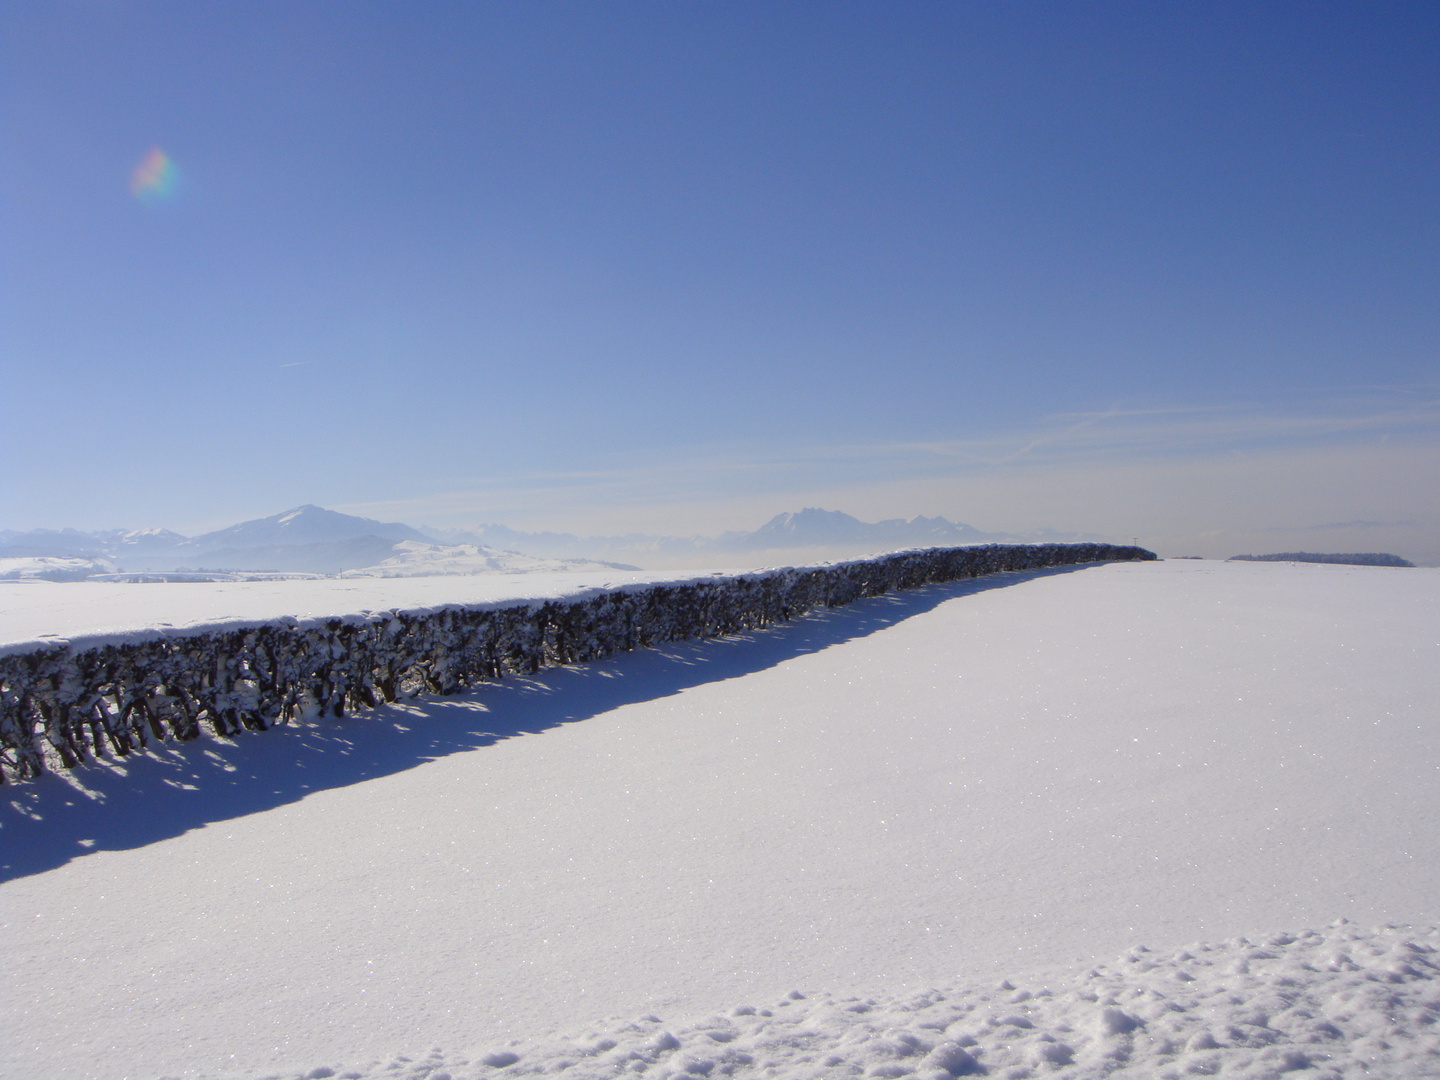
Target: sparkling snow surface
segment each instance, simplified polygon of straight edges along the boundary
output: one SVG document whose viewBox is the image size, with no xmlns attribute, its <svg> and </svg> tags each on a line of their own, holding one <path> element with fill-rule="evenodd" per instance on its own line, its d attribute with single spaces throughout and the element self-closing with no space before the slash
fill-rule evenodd
<svg viewBox="0 0 1440 1080">
<path fill-rule="evenodd" d="M 128 777 L 87 769 L 88 797 L 59 777 L 3 791 L 0 909 L 0 1075 L 8 1077 L 475 1077 L 561 1070 L 565 1076 L 953 1076 L 1251 1075 L 1437 1076 L 1440 1061 L 1440 570 L 1172 561 L 999 576 L 868 601 L 738 640 L 668 647 L 356 719 L 191 745 L 127 766 Z"/>
</svg>

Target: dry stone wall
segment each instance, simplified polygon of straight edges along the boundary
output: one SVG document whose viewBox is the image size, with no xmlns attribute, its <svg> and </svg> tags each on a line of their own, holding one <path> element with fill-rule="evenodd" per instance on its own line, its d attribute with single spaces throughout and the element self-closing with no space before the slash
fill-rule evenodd
<svg viewBox="0 0 1440 1080">
<path fill-rule="evenodd" d="M 408 696 L 452 694 L 479 682 L 553 665 L 586 662 L 626 650 L 678 640 L 709 638 L 749 631 L 815 610 L 901 589 L 1000 572 L 1108 561 L 1150 560 L 1157 556 L 1139 547 L 1089 544 L 1051 544 L 927 549 L 835 564 L 598 591 L 593 595 L 502 606 L 460 606 L 414 612 L 399 610 L 300 622 L 294 619 L 172 632 L 103 644 L 67 643 L 0 657 L 0 782 L 31 779 L 56 765 L 71 768 L 96 757 L 124 756 L 165 740 L 193 740 L 205 730 L 227 737 L 321 715 L 337 716 Z"/>
</svg>

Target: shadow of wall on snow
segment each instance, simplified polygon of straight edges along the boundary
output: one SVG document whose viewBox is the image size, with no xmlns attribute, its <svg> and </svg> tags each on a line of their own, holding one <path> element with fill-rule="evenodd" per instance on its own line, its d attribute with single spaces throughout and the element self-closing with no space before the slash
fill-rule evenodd
<svg viewBox="0 0 1440 1080">
<path fill-rule="evenodd" d="M 391 775 L 455 753 L 479 749 L 520 734 L 534 734 L 626 705 L 666 697 L 696 686 L 736 678 L 876 632 L 959 598 L 1082 569 L 1083 565 L 996 574 L 885 595 L 818 612 L 747 635 L 697 642 L 674 642 L 584 665 L 548 668 L 529 678 L 512 677 L 455 695 L 383 707 L 345 719 L 274 728 L 233 741 L 207 736 L 188 743 L 168 743 L 115 762 L 88 766 L 0 790 L 0 882 L 51 870 L 89 852 L 135 848 L 180 835 L 191 829 L 288 804 L 313 793 Z"/>
</svg>

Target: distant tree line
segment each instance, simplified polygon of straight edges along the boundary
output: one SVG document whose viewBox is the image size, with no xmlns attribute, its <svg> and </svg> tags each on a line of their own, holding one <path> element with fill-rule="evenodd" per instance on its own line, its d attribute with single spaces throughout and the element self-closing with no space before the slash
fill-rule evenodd
<svg viewBox="0 0 1440 1080">
<path fill-rule="evenodd" d="M 1289 552 L 1259 555 L 1234 555 L 1228 561 L 1276 561 L 1398 567 L 1414 567 L 1413 563 L 1395 555 L 1386 553 L 1336 553 Z"/>
<path fill-rule="evenodd" d="M 406 697 L 455 693 L 475 684 L 552 665 L 585 662 L 643 646 L 746 632 L 814 610 L 902 589 L 1001 572 L 1110 561 L 1153 561 L 1155 554 L 1142 548 L 1100 544 L 1042 544 L 934 548 L 830 565 L 594 591 L 579 598 L 362 614 L 303 620 L 283 618 L 252 625 L 151 631 L 104 643 L 62 642 L 0 656 L 0 779 L 31 779 L 56 764 L 71 768 L 99 756 L 122 757 L 158 741 L 195 739 L 206 729 L 223 738 L 316 716 L 336 716 Z"/>
</svg>

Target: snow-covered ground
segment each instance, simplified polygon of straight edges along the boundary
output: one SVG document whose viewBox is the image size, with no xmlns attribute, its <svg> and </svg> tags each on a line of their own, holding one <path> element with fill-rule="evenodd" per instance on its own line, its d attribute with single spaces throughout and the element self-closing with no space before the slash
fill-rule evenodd
<svg viewBox="0 0 1440 1080">
<path fill-rule="evenodd" d="M 1007 575 L 867 601 L 741 639 L 670 647 L 354 719 L 181 747 L 107 771 L 4 790 L 0 900 L 0 1074 L 8 1077 L 331 1076 L 460 1078 L 562 1070 L 566 1076 L 932 1076 L 1271 1075 L 1436 1076 L 1440 1067 L 1440 570 L 1169 561 Z"/>
<path fill-rule="evenodd" d="M 529 572 L 412 576 L 381 576 L 205 582 L 0 581 L 0 651 L 21 651 L 40 643 L 67 640 L 82 644 L 157 628 L 192 629 L 235 622 L 264 621 L 284 617 L 319 618 L 393 609 L 419 610 L 453 604 L 482 604 L 579 595 L 587 590 L 686 578 L 671 571 L 592 570 L 581 572 L 551 569 Z"/>
</svg>

